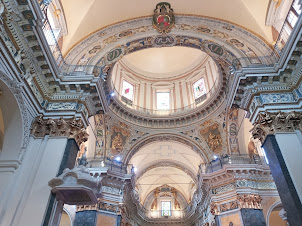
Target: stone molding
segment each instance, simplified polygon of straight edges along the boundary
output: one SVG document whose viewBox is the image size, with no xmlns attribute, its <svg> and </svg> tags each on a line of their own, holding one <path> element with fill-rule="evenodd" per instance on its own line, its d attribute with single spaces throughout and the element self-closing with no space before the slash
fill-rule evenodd
<svg viewBox="0 0 302 226">
<path fill-rule="evenodd" d="M 71 118 L 64 118 L 62 117 L 58 119 L 53 119 L 49 118 L 47 119 L 43 118 L 43 114 L 35 118 L 32 124 L 31 129 L 31 134 L 36 137 L 43 137 L 47 135 L 51 137 L 65 136 L 66 137 L 75 139 L 79 147 L 82 142 L 86 142 L 88 138 L 88 133 L 87 133 L 84 125 L 81 119 L 76 119 L 75 117 Z"/>
<path fill-rule="evenodd" d="M 19 153 L 18 160 L 22 162 L 29 140 L 29 132 L 30 124 L 32 120 L 32 118 L 28 111 L 28 109 L 24 101 L 22 89 L 22 84 L 17 81 L 18 80 L 13 80 L 8 77 L 1 71 L 0 72 L 0 80 L 4 82 L 11 91 L 13 94 L 19 106 L 20 111 L 22 119 L 23 127 L 23 135 L 22 146 Z"/>
<path fill-rule="evenodd" d="M 278 111 L 280 112 L 264 112 L 259 113 L 257 118 L 254 124 L 254 128 L 252 130 L 252 134 L 254 138 L 254 139 L 258 139 L 263 143 L 268 135 L 283 132 L 281 133 L 288 132 L 292 132 L 292 134 L 295 130 L 299 130 L 302 131 L 302 125 L 301 121 L 302 117 L 302 112 L 294 112 L 296 111 L 288 112 L 284 112 Z"/>
</svg>

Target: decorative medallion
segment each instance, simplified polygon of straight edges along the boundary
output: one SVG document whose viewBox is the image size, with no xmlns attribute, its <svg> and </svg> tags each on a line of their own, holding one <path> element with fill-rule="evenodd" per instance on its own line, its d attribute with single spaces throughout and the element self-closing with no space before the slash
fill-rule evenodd
<svg viewBox="0 0 302 226">
<path fill-rule="evenodd" d="M 124 49 L 122 47 L 119 47 L 115 48 L 112 50 L 107 54 L 106 59 L 108 63 L 112 63 L 116 61 L 121 58 L 124 54 Z"/>
<path fill-rule="evenodd" d="M 175 24 L 175 18 L 173 13 L 173 9 L 172 9 L 170 4 L 166 2 L 161 2 L 156 5 L 156 9 L 154 10 L 153 23 L 154 28 L 158 30 L 160 33 L 165 34 L 171 31 L 172 28 Z"/>
</svg>

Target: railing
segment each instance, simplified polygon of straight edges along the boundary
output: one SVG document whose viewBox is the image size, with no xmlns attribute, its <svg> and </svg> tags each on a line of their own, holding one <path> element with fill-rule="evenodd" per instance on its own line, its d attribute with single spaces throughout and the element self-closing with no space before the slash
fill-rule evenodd
<svg viewBox="0 0 302 226">
<path fill-rule="evenodd" d="M 49 46 L 51 52 L 59 69 L 61 68 L 61 66 L 65 64 L 64 59 L 56 39 L 52 28 L 47 18 L 47 16 L 42 27 L 44 34 Z M 47 15 L 46 13 L 45 15 Z"/>
<path fill-rule="evenodd" d="M 224 165 L 228 165 L 233 164 L 231 165 L 238 164 L 251 164 L 264 165 L 266 164 L 265 161 L 264 157 L 255 155 L 251 157 L 248 155 L 243 155 L 237 154 L 239 155 L 232 154 L 234 155 L 226 155 L 216 159 L 206 165 L 206 168 L 205 172 L 208 173 L 214 172 L 219 170 L 223 168 Z"/>
<path fill-rule="evenodd" d="M 45 20 L 44 18 L 42 29 L 49 46 L 51 52 L 58 66 L 59 71 L 61 75 L 67 76 L 88 75 L 99 76 L 100 72 L 100 67 L 99 67 L 95 65 L 70 65 L 65 62 L 59 46 L 57 40 L 56 36 L 52 27 L 51 26 L 47 16 L 47 11 L 49 3 L 50 5 L 51 0 L 41 0 L 43 1 L 39 1 L 41 10 L 44 14 Z"/>
<path fill-rule="evenodd" d="M 151 211 L 147 211 L 146 214 L 147 217 L 153 219 L 179 219 L 184 217 L 184 215 L 185 215 L 183 210 L 172 210 L 168 211 L 162 210 L 149 210 Z"/>
<path fill-rule="evenodd" d="M 197 104 L 195 103 L 186 106 L 181 108 L 177 108 L 164 110 L 160 110 L 154 109 L 144 108 L 140 106 L 133 104 L 134 103 L 123 96 L 123 95 L 118 92 L 112 83 L 111 84 L 111 89 L 110 94 L 112 99 L 116 100 L 122 105 L 143 115 L 145 115 L 168 116 L 182 114 L 186 113 L 202 105 L 202 103 L 210 97 L 211 97 L 214 92 L 216 91 L 219 84 L 218 80 L 220 79 L 217 77 L 214 83 L 211 88 L 207 93 L 203 95 L 205 99 Z"/>
<path fill-rule="evenodd" d="M 108 158 L 87 158 L 88 163 L 86 167 L 89 168 L 99 168 L 108 167 L 109 172 L 110 171 L 122 173 L 127 174 L 127 166 L 122 163 L 118 161 L 112 160 Z"/>
<path fill-rule="evenodd" d="M 232 65 L 235 70 L 246 67 L 263 67 L 272 66 L 276 63 L 278 62 L 286 44 L 288 41 L 292 32 L 296 25 L 297 24 L 295 24 L 292 29 L 287 22 L 290 16 L 290 9 L 283 24 L 275 44 L 272 52 L 271 55 L 267 56 L 250 57 L 246 57 L 238 58 L 233 60 Z M 291 7 L 295 4 L 297 4 L 297 0 L 294 0 Z M 298 12 L 298 16 L 300 16 L 301 12 L 302 11 Z"/>
<path fill-rule="evenodd" d="M 66 76 L 89 75 L 98 76 L 100 75 L 101 67 L 94 65 L 70 65 L 65 62 L 56 38 L 47 18 L 47 10 L 49 3 L 50 5 L 51 0 L 38 0 L 41 9 L 44 13 L 45 17 L 43 28 L 44 33 L 47 40 L 52 53 L 62 75 Z M 278 36 L 272 52 L 270 56 L 246 57 L 238 58 L 233 60 L 232 65 L 234 70 L 246 67 L 265 67 L 274 65 L 278 61 L 287 42 L 293 29 L 288 26 L 287 20 L 290 16 L 290 12 L 288 12 L 287 16 Z M 168 114 L 170 113 L 160 111 L 158 114 Z M 147 114 L 151 114 L 155 111 L 153 110 L 147 112 Z M 184 108 L 180 110 L 182 111 L 189 110 Z M 142 112 L 146 112 L 146 109 L 142 109 Z M 297 5 L 297 1 L 293 1 L 293 6 L 296 2 Z"/>
</svg>

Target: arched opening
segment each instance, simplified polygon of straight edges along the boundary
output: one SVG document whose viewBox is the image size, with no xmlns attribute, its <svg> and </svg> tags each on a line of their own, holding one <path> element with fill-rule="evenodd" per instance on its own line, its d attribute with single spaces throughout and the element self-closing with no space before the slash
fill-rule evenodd
<svg viewBox="0 0 302 226">
<path fill-rule="evenodd" d="M 166 140 L 168 141 L 153 141 L 139 148 L 132 156 L 129 163 L 136 175 L 135 185 L 135 189 L 139 197 L 139 202 L 145 210 L 148 217 L 153 218 L 161 218 L 165 217 L 172 218 L 179 218 L 183 217 L 184 210 L 192 200 L 197 187 L 197 175 L 199 171 L 199 166 L 203 164 L 204 160 L 199 153 L 195 151 L 189 146 L 180 142 Z"/>
<path fill-rule="evenodd" d="M 286 226 L 288 225 L 286 219 L 284 218 L 286 215 L 286 214 L 283 207 L 282 203 L 278 203 L 280 204 L 275 205 L 271 211 L 269 215 L 269 219 L 268 226 Z"/>
<path fill-rule="evenodd" d="M 0 96 L 0 151 L 1 149 L 0 156 L 0 160 L 17 160 L 22 146 L 23 136 L 23 127 L 22 118 L 19 106 L 13 93 L 4 82 L 0 80 L 0 90 L 3 92 Z"/>
</svg>

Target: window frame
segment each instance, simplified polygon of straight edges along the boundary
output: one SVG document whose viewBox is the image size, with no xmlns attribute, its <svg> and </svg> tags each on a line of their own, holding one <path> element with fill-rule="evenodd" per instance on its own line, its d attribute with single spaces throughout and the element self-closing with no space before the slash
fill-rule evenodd
<svg viewBox="0 0 302 226">
<path fill-rule="evenodd" d="M 193 94 L 194 96 L 194 100 L 196 100 L 203 96 L 207 94 L 207 90 L 205 82 L 205 78 L 203 77 L 200 78 L 196 80 L 196 81 L 192 83 Z M 203 80 L 204 93 L 197 97 L 196 96 L 195 88 L 195 84 L 201 80 Z"/>
<path fill-rule="evenodd" d="M 156 91 L 156 110 L 164 111 L 167 110 L 171 110 L 171 95 L 170 91 Z M 158 100 L 159 102 L 158 94 L 162 94 L 160 93 L 164 93 L 168 94 L 168 99 L 169 97 L 168 101 L 169 100 L 168 104 L 168 108 L 159 108 L 159 104 Z"/>
<path fill-rule="evenodd" d="M 133 103 L 134 99 L 134 94 L 135 86 L 130 82 L 125 79 L 122 79 L 122 88 L 121 86 L 122 92 L 122 96 L 128 100 L 132 101 Z M 130 99 L 126 96 L 124 94 L 124 82 L 125 82 L 131 85 L 132 87 L 132 99 Z"/>
</svg>

